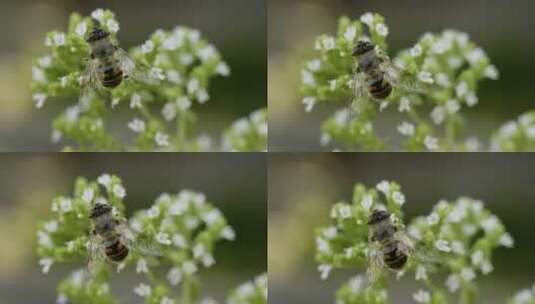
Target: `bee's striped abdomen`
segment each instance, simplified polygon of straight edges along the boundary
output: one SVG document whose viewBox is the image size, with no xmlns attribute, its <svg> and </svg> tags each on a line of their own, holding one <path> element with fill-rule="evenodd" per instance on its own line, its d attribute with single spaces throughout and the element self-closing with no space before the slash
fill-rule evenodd
<svg viewBox="0 0 535 304">
<path fill-rule="evenodd" d="M 120 262 L 125 259 L 129 252 L 128 248 L 121 243 L 117 237 L 114 242 L 109 246 L 108 245 L 105 249 L 106 256 L 111 260 L 115 262 Z"/>
<path fill-rule="evenodd" d="M 118 86 L 122 81 L 123 77 L 123 73 L 121 69 L 113 67 L 109 67 L 104 70 L 103 73 L 102 81 L 102 85 L 107 88 L 114 88 Z"/>
<path fill-rule="evenodd" d="M 389 82 L 385 80 L 383 76 L 380 76 L 377 80 L 372 83 L 369 87 L 370 94 L 375 98 L 378 99 L 382 99 L 380 100 L 387 98 L 390 94 L 392 90 L 392 87 Z"/>
<path fill-rule="evenodd" d="M 394 270 L 399 270 L 403 268 L 403 267 L 406 263 L 408 258 L 406 254 L 405 254 L 399 250 L 398 251 L 399 245 L 398 243 L 394 241 L 388 252 L 384 252 L 383 256 L 385 264 L 390 268 Z"/>
</svg>

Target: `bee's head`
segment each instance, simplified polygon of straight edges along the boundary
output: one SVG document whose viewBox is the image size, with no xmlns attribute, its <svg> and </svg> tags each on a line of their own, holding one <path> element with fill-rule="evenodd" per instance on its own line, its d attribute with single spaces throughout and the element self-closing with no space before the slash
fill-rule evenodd
<svg viewBox="0 0 535 304">
<path fill-rule="evenodd" d="M 352 55 L 355 56 L 359 56 L 368 52 L 374 49 L 375 47 L 375 45 L 369 41 L 364 40 L 360 40 L 357 44 L 353 49 Z"/>
<path fill-rule="evenodd" d="M 112 207 L 107 204 L 97 203 L 95 203 L 90 213 L 89 218 L 93 219 L 99 217 L 104 214 L 111 212 L 112 208 Z"/>
<path fill-rule="evenodd" d="M 368 225 L 373 225 L 385 220 L 386 218 L 387 220 L 390 216 L 390 215 L 387 211 L 378 209 L 374 209 L 372 213 L 369 218 Z"/>
<path fill-rule="evenodd" d="M 103 39 L 109 36 L 109 33 L 102 29 L 98 27 L 95 27 L 89 34 L 86 40 L 89 43 Z"/>
</svg>

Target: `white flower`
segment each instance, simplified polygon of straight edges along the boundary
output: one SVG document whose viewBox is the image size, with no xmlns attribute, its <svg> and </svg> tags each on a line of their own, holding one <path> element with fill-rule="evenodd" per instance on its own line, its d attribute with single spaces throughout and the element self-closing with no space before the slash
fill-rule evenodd
<svg viewBox="0 0 535 304">
<path fill-rule="evenodd" d="M 416 268 L 415 277 L 415 278 L 417 281 L 422 280 L 427 280 L 428 276 L 427 277 L 427 272 L 425 267 L 421 265 L 420 265 Z"/>
<path fill-rule="evenodd" d="M 220 211 L 216 209 L 214 209 L 202 215 L 202 218 L 209 227 L 214 225 L 214 224 L 218 222 L 223 218 Z"/>
<path fill-rule="evenodd" d="M 379 182 L 376 186 L 377 189 L 382 192 L 387 196 L 390 190 L 390 185 L 388 181 L 382 180 L 384 181 Z"/>
<path fill-rule="evenodd" d="M 37 109 L 42 108 L 46 100 L 47 96 L 46 94 L 41 93 L 37 93 L 33 95 L 33 100 L 35 101 L 35 105 Z"/>
<path fill-rule="evenodd" d="M 439 73 L 435 75 L 435 77 L 436 83 L 441 86 L 447 88 L 451 86 L 451 83 L 447 74 L 443 73 Z"/>
<path fill-rule="evenodd" d="M 222 237 L 230 241 L 236 240 L 235 239 L 235 231 L 229 226 L 227 226 L 222 230 L 221 235 Z"/>
<path fill-rule="evenodd" d="M 177 98 L 176 103 L 177 106 L 180 111 L 184 111 L 190 108 L 192 103 L 191 100 L 184 96 Z"/>
<path fill-rule="evenodd" d="M 323 39 L 322 43 L 324 50 L 330 50 L 334 49 L 335 45 L 335 41 L 333 37 L 325 37 L 327 38 Z"/>
<path fill-rule="evenodd" d="M 357 31 L 356 27 L 354 26 L 349 26 L 344 33 L 344 37 L 347 41 L 351 42 L 355 39 Z"/>
<path fill-rule="evenodd" d="M 133 94 L 132 95 L 130 101 L 130 108 L 134 109 L 142 107 L 141 106 L 141 96 L 139 94 L 135 93 Z"/>
<path fill-rule="evenodd" d="M 117 197 L 121 198 L 122 199 L 126 196 L 126 192 L 123 186 L 117 184 L 113 186 L 113 194 Z"/>
<path fill-rule="evenodd" d="M 473 269 L 468 267 L 467 268 L 463 268 L 461 271 L 461 277 L 464 281 L 469 282 L 475 279 L 476 275 Z"/>
<path fill-rule="evenodd" d="M 484 275 L 486 275 L 490 273 L 494 270 L 493 265 L 491 264 L 489 260 L 485 260 L 481 265 L 481 270 Z"/>
<path fill-rule="evenodd" d="M 141 52 L 145 54 L 148 53 L 152 52 L 154 49 L 154 42 L 153 44 L 152 40 L 147 40 L 141 47 Z"/>
<path fill-rule="evenodd" d="M 420 290 L 414 294 L 413 297 L 414 300 L 419 303 L 429 303 L 431 298 L 429 292 L 422 290 Z"/>
<path fill-rule="evenodd" d="M 302 83 L 306 85 L 313 86 L 316 84 L 315 78 L 313 73 L 307 70 L 302 70 L 301 73 L 302 79 Z"/>
<path fill-rule="evenodd" d="M 448 241 L 440 239 L 435 242 L 435 247 L 439 250 L 445 252 L 450 252 L 451 250 L 451 248 Z"/>
<path fill-rule="evenodd" d="M 327 279 L 332 268 L 330 265 L 324 264 L 322 264 L 318 266 L 318 271 L 319 271 L 321 275 L 321 279 L 323 280 Z"/>
<path fill-rule="evenodd" d="M 460 106 L 457 100 L 453 99 L 446 101 L 446 110 L 447 110 L 449 114 L 453 114 L 459 111 L 460 110 Z"/>
<path fill-rule="evenodd" d="M 154 79 L 163 80 L 165 79 L 165 75 L 163 74 L 163 70 L 159 68 L 153 67 L 149 70 L 149 77 L 150 77 Z"/>
<path fill-rule="evenodd" d="M 312 97 L 305 97 L 302 101 L 302 102 L 305 106 L 305 111 L 307 112 L 311 112 L 316 102 L 316 98 Z"/>
<path fill-rule="evenodd" d="M 344 206 L 340 206 L 339 211 L 338 209 L 339 215 L 342 219 L 347 218 L 349 218 L 351 215 L 351 210 L 350 206 L 346 205 L 342 205 Z"/>
<path fill-rule="evenodd" d="M 321 60 L 317 59 L 316 59 L 309 61 L 307 64 L 307 68 L 312 71 L 315 72 L 320 70 L 321 66 Z"/>
<path fill-rule="evenodd" d="M 39 260 L 39 264 L 42 268 L 42 272 L 45 274 L 48 273 L 51 267 L 54 262 L 53 259 L 49 258 L 43 258 Z"/>
<path fill-rule="evenodd" d="M 81 22 L 76 26 L 75 31 L 76 34 L 81 37 L 85 37 L 84 36 L 87 31 L 87 25 L 85 21 L 84 21 L 82 22 Z"/>
<path fill-rule="evenodd" d="M 323 146 L 327 146 L 331 141 L 331 137 L 330 135 L 326 133 L 322 133 L 320 139 L 320 144 Z"/>
<path fill-rule="evenodd" d="M 210 97 L 206 90 L 202 89 L 197 91 L 196 97 L 199 103 L 202 104 L 209 100 Z"/>
<path fill-rule="evenodd" d="M 177 234 L 173 234 L 172 239 L 174 245 L 179 248 L 187 248 L 187 243 L 186 239 L 182 234 L 176 233 Z"/>
<path fill-rule="evenodd" d="M 453 252 L 456 254 L 463 255 L 466 253 L 465 248 L 462 242 L 458 241 L 459 240 L 455 240 L 451 242 L 452 253 Z"/>
<path fill-rule="evenodd" d="M 138 260 L 136 266 L 136 273 L 147 273 L 148 271 L 147 263 L 145 259 L 142 258 Z"/>
<path fill-rule="evenodd" d="M 514 240 L 510 234 L 509 233 L 505 233 L 500 237 L 499 241 L 500 245 L 501 245 L 508 248 L 512 248 L 514 245 Z"/>
<path fill-rule="evenodd" d="M 45 68 L 50 67 L 50 66 L 52 62 L 52 57 L 49 55 L 41 57 L 37 60 L 39 66 Z"/>
<path fill-rule="evenodd" d="M 197 54 L 201 60 L 202 61 L 204 62 L 209 60 L 213 58 L 217 55 L 217 52 L 214 46 L 210 44 L 208 44 L 208 45 L 198 50 Z"/>
<path fill-rule="evenodd" d="M 147 211 L 147 217 L 152 218 L 152 219 L 157 218 L 160 214 L 160 210 L 159 206 L 155 205 L 154 205 L 148 210 Z"/>
<path fill-rule="evenodd" d="M 398 107 L 399 112 L 407 112 L 411 110 L 410 100 L 406 97 L 405 96 L 401 98 L 399 102 L 399 109 Z"/>
<path fill-rule="evenodd" d="M 388 35 L 389 31 L 387 26 L 383 23 L 380 23 L 375 26 L 375 29 L 380 36 L 386 37 Z"/>
<path fill-rule="evenodd" d="M 176 105 L 174 103 L 170 102 L 169 102 L 165 104 L 161 111 L 162 115 L 166 121 L 170 121 L 174 119 L 176 117 L 177 109 Z"/>
<path fill-rule="evenodd" d="M 318 237 L 316 239 L 316 245 L 318 252 L 323 253 L 329 253 L 331 252 L 331 248 L 329 244 L 325 239 Z"/>
<path fill-rule="evenodd" d="M 65 40 L 66 38 L 64 33 L 54 33 L 52 36 L 52 40 L 55 45 L 60 46 L 64 45 L 65 44 Z"/>
<path fill-rule="evenodd" d="M 108 29 L 111 33 L 115 33 L 118 32 L 119 28 L 119 24 L 115 20 L 111 19 L 108 19 L 106 25 Z"/>
<path fill-rule="evenodd" d="M 477 104 L 478 100 L 477 95 L 473 92 L 471 91 L 467 93 L 465 99 L 468 106 L 473 106 Z"/>
<path fill-rule="evenodd" d="M 424 140 L 424 144 L 427 149 L 430 150 L 437 150 L 438 148 L 438 139 L 434 137 L 427 135 Z"/>
<path fill-rule="evenodd" d="M 50 233 L 57 231 L 58 227 L 58 222 L 56 220 L 52 220 L 47 222 L 46 222 L 44 226 L 44 230 Z"/>
<path fill-rule="evenodd" d="M 477 48 L 471 51 L 466 55 L 466 59 L 473 65 L 477 64 L 479 61 L 483 60 L 486 56 L 485 52 L 480 48 Z"/>
<path fill-rule="evenodd" d="M 484 71 L 484 76 L 490 79 L 495 80 L 499 78 L 499 73 L 497 69 L 494 65 L 490 65 L 486 67 Z"/>
<path fill-rule="evenodd" d="M 455 291 L 459 290 L 461 282 L 460 281 L 457 275 L 451 274 L 447 279 L 445 283 L 449 291 L 452 293 L 457 292 Z"/>
<path fill-rule="evenodd" d="M 484 257 L 484 253 L 480 250 L 476 250 L 471 256 L 471 260 L 473 265 L 476 266 L 480 265 L 483 261 Z"/>
<path fill-rule="evenodd" d="M 533 293 L 528 289 L 524 289 L 519 292 L 513 297 L 514 303 L 515 304 L 530 304 L 534 297 Z"/>
<path fill-rule="evenodd" d="M 187 275 L 191 275 L 197 272 L 197 266 L 191 261 L 186 261 L 182 266 L 182 271 Z"/>
<path fill-rule="evenodd" d="M 199 82 L 196 78 L 193 78 L 188 81 L 187 88 L 188 93 L 191 94 L 195 93 L 200 87 L 200 83 Z"/>
<path fill-rule="evenodd" d="M 427 221 L 428 225 L 432 226 L 437 224 L 439 221 L 439 217 L 437 213 L 436 212 L 432 212 L 427 218 Z"/>
<path fill-rule="evenodd" d="M 54 245 L 51 238 L 49 234 L 42 231 L 38 231 L 37 233 L 38 239 L 38 243 L 41 247 L 42 246 L 49 248 L 53 247 Z"/>
<path fill-rule="evenodd" d="M 82 200 L 87 203 L 91 203 L 94 197 L 94 192 L 93 188 L 86 188 L 83 193 L 82 196 Z"/>
<path fill-rule="evenodd" d="M 182 65 L 189 66 L 194 60 L 194 56 L 186 53 L 187 54 L 181 54 L 179 58 L 180 61 Z"/>
<path fill-rule="evenodd" d="M 401 206 L 402 205 L 405 203 L 405 198 L 403 194 L 399 191 L 394 191 L 392 195 L 392 199 L 394 202 L 395 203 Z"/>
<path fill-rule="evenodd" d="M 111 185 L 112 180 L 110 175 L 108 174 L 102 174 L 102 175 L 98 177 L 97 182 L 98 180 L 98 183 L 107 188 L 109 188 Z"/>
<path fill-rule="evenodd" d="M 410 55 L 413 57 L 417 57 L 421 55 L 422 53 L 422 48 L 420 44 L 416 44 L 416 45 L 412 47 L 409 51 Z"/>
<path fill-rule="evenodd" d="M 51 136 L 51 140 L 53 143 L 57 143 L 62 139 L 63 133 L 60 131 L 56 129 L 55 128 L 52 132 Z"/>
<path fill-rule="evenodd" d="M 222 76 L 229 76 L 230 74 L 230 69 L 228 65 L 224 62 L 220 62 L 216 67 L 216 73 Z"/>
<path fill-rule="evenodd" d="M 143 283 L 141 283 L 136 287 L 134 289 L 134 293 L 142 297 L 147 297 L 151 295 L 152 289 L 151 291 L 151 286 L 148 285 Z"/>
<path fill-rule="evenodd" d="M 177 267 L 172 267 L 174 268 L 171 268 L 167 275 L 167 278 L 171 285 L 175 286 L 179 284 L 181 282 L 182 278 L 182 271 L 181 269 Z"/>
<path fill-rule="evenodd" d="M 405 121 L 397 127 L 398 130 L 402 135 L 409 136 L 413 135 L 415 130 L 414 125 Z"/>
<path fill-rule="evenodd" d="M 418 73 L 418 79 L 423 82 L 426 83 L 433 84 L 434 82 L 433 76 L 431 72 L 423 70 Z"/>
<path fill-rule="evenodd" d="M 59 203 L 60 205 L 60 210 L 63 212 L 68 212 L 72 210 L 72 201 L 70 199 L 66 198 L 62 198 Z"/>
<path fill-rule="evenodd" d="M 91 17 L 94 19 L 99 20 L 97 21 L 102 22 L 104 17 L 104 10 L 100 8 L 95 10 L 91 13 Z"/>
<path fill-rule="evenodd" d="M 175 304 L 175 301 L 165 296 L 164 296 L 160 302 L 160 304 Z"/>
<path fill-rule="evenodd" d="M 128 128 L 132 130 L 133 132 L 140 133 L 145 131 L 145 122 L 142 120 L 138 118 L 134 118 L 133 120 L 128 123 Z"/>
<path fill-rule="evenodd" d="M 156 241 L 162 244 L 167 245 L 171 245 L 172 243 L 172 241 L 170 239 L 170 238 L 169 234 L 161 232 L 158 232 L 155 237 Z"/>
<path fill-rule="evenodd" d="M 175 84 L 180 84 L 182 81 L 181 76 L 179 72 L 175 70 L 167 70 L 165 75 L 167 80 Z"/>
<path fill-rule="evenodd" d="M 464 81 L 461 81 L 456 87 L 456 92 L 457 96 L 461 98 L 465 96 L 468 92 L 469 86 L 468 88 L 468 84 Z"/>
<path fill-rule="evenodd" d="M 360 17 L 360 20 L 361 22 L 367 24 L 365 25 L 371 26 L 373 24 L 374 18 L 372 13 L 368 12 L 364 14 Z"/>
<path fill-rule="evenodd" d="M 496 216 L 493 215 L 489 217 L 481 222 L 481 226 L 485 231 L 487 234 L 490 233 L 499 226 L 499 221 Z"/>
<path fill-rule="evenodd" d="M 369 210 L 373 204 L 373 196 L 368 194 L 364 195 L 361 201 L 361 205 L 362 205 L 364 209 Z"/>
<path fill-rule="evenodd" d="M 154 138 L 157 145 L 162 147 L 169 146 L 169 135 L 166 134 L 158 131 L 155 136 L 155 138 Z"/>
</svg>

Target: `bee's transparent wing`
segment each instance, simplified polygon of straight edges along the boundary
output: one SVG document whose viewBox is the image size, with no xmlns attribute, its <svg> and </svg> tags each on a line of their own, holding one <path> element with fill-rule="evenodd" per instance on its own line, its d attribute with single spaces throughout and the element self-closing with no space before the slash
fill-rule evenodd
<svg viewBox="0 0 535 304">
<path fill-rule="evenodd" d="M 98 271 L 102 267 L 106 260 L 106 256 L 102 245 L 101 238 L 97 235 L 92 233 L 89 238 L 87 249 L 88 254 L 87 259 L 88 259 L 87 264 L 88 273 L 92 275 Z"/>
<path fill-rule="evenodd" d="M 126 220 L 120 220 L 116 228 L 121 237 L 121 241 L 131 250 L 145 255 L 158 256 L 162 256 L 161 247 L 158 243 L 151 239 L 144 237 L 139 234 L 136 235 L 127 225 Z"/>
<path fill-rule="evenodd" d="M 399 230 L 394 234 L 394 238 L 399 242 L 399 249 L 403 251 L 408 257 L 415 259 L 420 262 L 425 263 L 437 264 L 440 263 L 440 256 L 435 252 L 428 250 L 420 243 L 416 240 L 406 234 L 404 230 Z"/>
<path fill-rule="evenodd" d="M 102 89 L 97 78 L 97 64 L 95 60 L 89 59 L 87 62 L 85 70 L 80 79 L 80 87 L 79 104 L 82 109 L 87 109 L 89 106 L 91 101 L 95 95 L 97 90 Z"/>
<path fill-rule="evenodd" d="M 392 62 L 389 57 L 385 55 L 381 55 L 381 62 L 380 67 L 384 74 L 385 79 L 393 86 L 412 93 L 423 93 L 424 91 L 423 87 L 419 83 L 415 81 L 411 81 L 402 78 L 404 71 L 400 68 L 394 64 Z"/>
<path fill-rule="evenodd" d="M 368 264 L 367 275 L 370 281 L 370 282 L 374 282 L 381 277 L 385 268 L 385 264 L 384 262 L 382 253 L 377 243 L 375 242 L 371 242 L 368 251 Z"/>
<path fill-rule="evenodd" d="M 119 47 L 117 47 L 116 50 L 117 58 L 119 62 L 121 69 L 125 75 L 126 78 L 131 78 L 137 81 L 151 85 L 157 84 L 160 80 L 152 75 L 149 69 L 145 67 L 135 63 L 133 59 L 129 55 L 126 51 Z"/>
<path fill-rule="evenodd" d="M 353 76 L 353 80 L 352 84 L 353 86 L 353 97 L 351 105 L 352 110 L 357 114 L 361 112 L 363 102 L 370 98 L 369 93 L 367 89 L 365 76 L 362 72 L 355 71 Z"/>
</svg>

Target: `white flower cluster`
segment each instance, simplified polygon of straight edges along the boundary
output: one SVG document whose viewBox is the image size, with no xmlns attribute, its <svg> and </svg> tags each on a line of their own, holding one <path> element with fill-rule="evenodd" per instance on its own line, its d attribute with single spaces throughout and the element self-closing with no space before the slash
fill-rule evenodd
<svg viewBox="0 0 535 304">
<path fill-rule="evenodd" d="M 135 232 L 152 231 L 143 235 L 158 244 L 164 257 L 168 257 L 173 263 L 167 274 L 167 279 L 171 285 L 179 285 L 185 277 L 191 276 L 198 272 L 200 266 L 208 268 L 215 264 L 215 259 L 212 254 L 216 242 L 222 239 L 235 240 L 235 232 L 227 223 L 222 213 L 206 201 L 204 194 L 188 190 L 184 190 L 175 195 L 165 193 L 159 196 L 151 208 L 137 212 L 130 222 L 131 227 Z M 139 258 L 136 271 L 146 273 L 148 269 L 148 265 L 144 259 Z M 176 256 L 177 252 L 188 258 L 175 261 L 171 256 Z"/>
<path fill-rule="evenodd" d="M 530 111 L 519 116 L 519 118 L 515 121 L 509 121 L 502 125 L 492 136 L 490 146 L 491 151 L 526 151 L 535 149 L 535 111 Z"/>
<path fill-rule="evenodd" d="M 385 181 L 381 181 L 376 185 L 376 189 L 367 189 L 362 185 L 358 184 L 355 188 L 352 203 L 340 202 L 333 205 L 330 212 L 330 217 L 336 222 L 333 225 L 319 229 L 316 235 L 315 241 L 316 245 L 316 257 L 320 265 L 317 267 L 322 279 L 326 279 L 333 268 L 342 267 L 352 265 L 366 265 L 368 256 L 367 255 L 369 245 L 367 241 L 369 234 L 367 223 L 371 214 L 374 209 L 387 209 L 391 214 L 393 221 L 398 221 L 401 214 L 401 208 L 405 202 L 405 197 L 399 185 L 393 182 Z M 350 238 L 344 234 L 348 228 L 353 232 Z"/>
<path fill-rule="evenodd" d="M 41 223 L 37 232 L 38 249 L 37 250 L 40 257 L 39 264 L 42 268 L 43 273 L 48 273 L 54 262 L 60 262 L 86 255 L 88 237 L 87 232 L 90 228 L 89 214 L 94 202 L 105 204 L 110 204 L 113 208 L 114 212 L 117 216 L 121 216 L 120 210 L 124 209 L 122 199 L 126 196 L 126 192 L 119 178 L 108 174 L 103 174 L 97 180 L 97 182 L 89 182 L 82 178 L 77 179 L 75 185 L 74 196 L 70 197 L 64 196 L 60 196 L 54 199 L 51 205 L 51 209 L 54 213 L 55 218 Z"/>
<path fill-rule="evenodd" d="M 535 285 L 534 285 L 530 288 L 523 289 L 519 291 L 511 298 L 505 303 L 510 304 L 535 304 Z"/>
<path fill-rule="evenodd" d="M 233 123 L 230 128 L 225 131 L 222 140 L 222 146 L 224 151 L 230 151 L 237 152 L 251 150 L 262 151 L 267 150 L 267 136 L 268 132 L 267 115 L 267 111 L 265 108 L 254 111 L 248 117 L 240 118 Z"/>
<path fill-rule="evenodd" d="M 268 295 L 268 279 L 267 274 L 263 274 L 258 276 L 252 281 L 241 284 L 237 288 L 230 292 L 230 294 L 227 300 L 227 304 L 234 304 L 267 303 Z"/>
<path fill-rule="evenodd" d="M 365 276 L 360 275 L 350 278 L 337 292 L 336 299 L 338 304 L 367 303 L 371 303 L 384 304 L 388 303 L 388 295 L 387 291 L 383 287 L 376 285 L 367 285 Z"/>
</svg>

